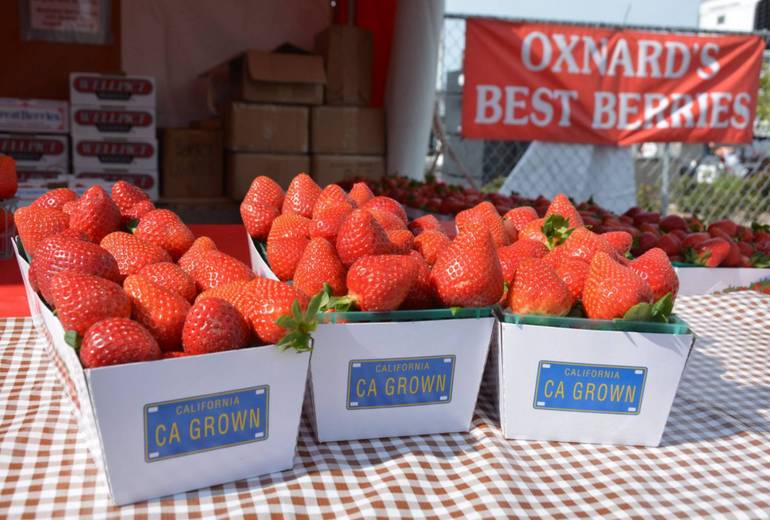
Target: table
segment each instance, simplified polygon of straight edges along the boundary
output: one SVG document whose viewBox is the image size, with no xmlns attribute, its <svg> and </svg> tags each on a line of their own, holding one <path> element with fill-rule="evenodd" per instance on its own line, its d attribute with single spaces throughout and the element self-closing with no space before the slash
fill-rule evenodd
<svg viewBox="0 0 770 520">
<path fill-rule="evenodd" d="M 661 447 L 649 448 L 504 440 L 488 397 L 482 394 L 469 433 L 316 444 L 307 418 L 302 419 L 295 469 L 119 508 L 111 506 L 97 466 L 90 460 L 43 344 L 28 318 L 0 319 L 0 517 L 64 515 L 126 517 L 173 515 L 200 518 L 274 514 L 283 515 L 366 518 L 374 516 L 445 518 L 523 516 L 574 517 L 704 516 L 729 515 L 746 518 L 769 518 L 770 508 L 770 297 L 752 292 L 681 298 L 677 309 L 699 336 L 671 413 Z"/>
</svg>

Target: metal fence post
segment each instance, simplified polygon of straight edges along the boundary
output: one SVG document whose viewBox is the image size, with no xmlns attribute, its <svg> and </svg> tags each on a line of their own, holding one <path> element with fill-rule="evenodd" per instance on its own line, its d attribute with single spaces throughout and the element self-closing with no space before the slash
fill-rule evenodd
<svg viewBox="0 0 770 520">
<path fill-rule="evenodd" d="M 666 142 L 663 147 L 661 169 L 662 167 L 661 178 L 661 215 L 667 215 L 669 203 L 669 182 L 671 157 L 670 156 L 670 145 Z"/>
</svg>

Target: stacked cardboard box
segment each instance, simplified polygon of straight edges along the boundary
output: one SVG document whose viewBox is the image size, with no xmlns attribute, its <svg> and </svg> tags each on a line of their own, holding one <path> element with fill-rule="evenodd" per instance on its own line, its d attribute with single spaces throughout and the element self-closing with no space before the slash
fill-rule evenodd
<svg viewBox="0 0 770 520">
<path fill-rule="evenodd" d="M 222 129 L 219 120 L 194 122 L 191 128 L 164 128 L 161 152 L 162 159 L 161 176 L 161 185 L 163 196 L 167 198 L 178 199 L 205 198 L 218 198 L 223 196 L 223 178 Z"/>
<path fill-rule="evenodd" d="M 17 197 L 23 200 L 30 200 L 53 188 L 67 186 L 69 179 L 69 143 L 67 134 L 69 130 L 68 103 L 61 101 L 13 99 L 3 97 L 0 101 L 0 154 L 8 155 L 16 159 L 19 182 Z"/>
<path fill-rule="evenodd" d="M 311 152 L 311 172 L 321 186 L 347 178 L 358 177 L 377 179 L 385 174 L 385 123 L 383 109 L 369 107 L 371 100 L 372 34 L 363 29 L 351 26 L 333 25 L 316 36 L 316 50 L 324 57 L 326 69 L 325 106 L 312 107 L 310 136 Z"/>
<path fill-rule="evenodd" d="M 94 183 L 106 187 L 120 179 L 133 183 L 146 191 L 154 201 L 158 198 L 158 145 L 156 137 L 156 99 L 154 78 L 146 77 L 111 76 L 88 73 L 71 73 L 70 80 L 71 121 L 73 146 L 74 177 L 69 185 L 79 193 Z"/>
</svg>

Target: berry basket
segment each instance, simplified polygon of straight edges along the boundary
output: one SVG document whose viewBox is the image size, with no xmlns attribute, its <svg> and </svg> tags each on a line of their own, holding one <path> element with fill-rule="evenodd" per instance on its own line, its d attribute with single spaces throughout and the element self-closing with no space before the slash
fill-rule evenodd
<svg viewBox="0 0 770 520">
<path fill-rule="evenodd" d="M 12 238 L 16 235 L 13 214 L 18 204 L 18 200 L 14 198 L 0 200 L 0 259 L 5 259 L 13 257 L 14 251 L 12 243 Z"/>
<path fill-rule="evenodd" d="M 686 263 L 674 262 L 673 264 L 679 280 L 679 295 L 683 296 L 703 294 L 710 294 L 734 287 L 744 287 L 763 279 L 770 277 L 770 268 L 742 267 L 704 267 Z"/>
</svg>

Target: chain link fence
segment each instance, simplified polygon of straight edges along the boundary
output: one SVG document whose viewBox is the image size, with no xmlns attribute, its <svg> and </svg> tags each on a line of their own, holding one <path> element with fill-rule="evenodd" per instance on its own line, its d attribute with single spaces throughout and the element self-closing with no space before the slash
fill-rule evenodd
<svg viewBox="0 0 770 520">
<path fill-rule="evenodd" d="M 591 198 L 609 209 L 620 212 L 633 205 L 670 214 L 694 214 L 708 222 L 728 217 L 745 224 L 756 221 L 770 224 L 770 139 L 758 137 L 752 146 L 727 146 L 675 143 L 646 143 L 628 148 L 518 141 L 464 140 L 461 135 L 462 89 L 462 68 L 465 39 L 465 18 L 451 16 L 444 19 L 439 60 L 436 118 L 434 122 L 435 170 L 442 181 L 496 191 L 503 187 L 529 197 L 550 196 L 563 191 L 578 201 Z M 612 175 L 616 171 L 632 169 L 635 175 Z"/>
</svg>

